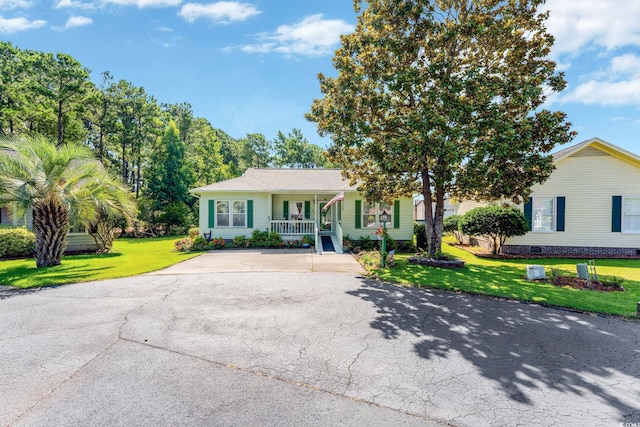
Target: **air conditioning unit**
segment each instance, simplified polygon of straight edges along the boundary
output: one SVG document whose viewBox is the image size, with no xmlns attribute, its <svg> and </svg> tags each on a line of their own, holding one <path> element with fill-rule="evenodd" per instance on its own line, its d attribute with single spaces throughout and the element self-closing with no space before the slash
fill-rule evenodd
<svg viewBox="0 0 640 427">
<path fill-rule="evenodd" d="M 528 266 L 527 267 L 527 280 L 531 280 L 546 279 L 546 275 L 545 271 L 544 266 L 540 265 L 530 265 Z"/>
</svg>

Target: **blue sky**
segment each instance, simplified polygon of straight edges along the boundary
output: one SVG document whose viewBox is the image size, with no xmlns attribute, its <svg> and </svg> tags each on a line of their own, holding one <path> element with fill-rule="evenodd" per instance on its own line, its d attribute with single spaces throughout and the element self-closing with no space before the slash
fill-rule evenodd
<svg viewBox="0 0 640 427">
<path fill-rule="evenodd" d="M 315 125 L 303 119 L 313 99 L 320 96 L 317 73 L 333 74 L 332 55 L 339 42 L 339 34 L 351 31 L 356 22 L 351 0 L 229 1 L 193 2 L 177 0 L 0 0 L 0 37 L 23 49 L 69 53 L 92 71 L 92 79 L 98 84 L 101 72 L 108 71 L 117 79 L 124 79 L 144 88 L 161 103 L 190 102 L 196 116 L 205 118 L 234 137 L 243 137 L 246 133 L 261 132 L 271 141 L 279 130 L 286 132 L 299 127 L 311 142 L 326 146 L 330 141 L 318 138 Z M 566 110 L 577 134 L 573 144 L 596 136 L 640 155 L 640 33 L 640 0 L 548 0 L 546 6 L 552 12 L 547 27 L 557 37 L 552 55 L 568 79 L 568 88 L 548 101 L 547 108 Z"/>
</svg>

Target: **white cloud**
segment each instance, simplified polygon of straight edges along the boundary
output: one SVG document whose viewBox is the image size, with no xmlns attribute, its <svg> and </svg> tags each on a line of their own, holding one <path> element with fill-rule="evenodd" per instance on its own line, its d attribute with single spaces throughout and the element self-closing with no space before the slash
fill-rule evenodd
<svg viewBox="0 0 640 427">
<path fill-rule="evenodd" d="M 140 9 L 144 8 L 153 7 L 166 7 L 177 6 L 181 4 L 182 0 L 102 0 L 102 3 L 107 4 L 115 4 L 125 6 L 135 6 Z"/>
<path fill-rule="evenodd" d="M 552 51 L 552 56 L 557 57 L 562 54 L 568 54 L 577 55 L 586 47 L 604 48 L 608 51 L 628 45 L 640 46 L 640 0 L 626 0 L 622 2 L 618 0 L 548 0 L 545 9 L 550 10 L 550 15 L 547 25 L 548 31 L 556 37 L 556 42 Z"/>
<path fill-rule="evenodd" d="M 13 18 L 5 19 L 7 18 L 0 17 L 0 33 L 13 33 L 42 27 L 46 25 L 46 21 L 42 20 L 36 20 L 30 21 L 23 17 Z"/>
<path fill-rule="evenodd" d="M 86 10 L 98 8 L 98 5 L 93 3 L 85 3 L 80 1 L 74 0 L 58 0 L 55 5 L 55 8 L 59 9 L 62 8 L 71 8 L 82 9 Z"/>
<path fill-rule="evenodd" d="M 262 12 L 250 4 L 230 1 L 219 1 L 219 2 L 207 4 L 197 3 L 188 3 L 183 5 L 178 14 L 180 16 L 190 23 L 200 18 L 205 18 L 217 23 L 227 23 L 235 21 L 243 21 Z"/>
<path fill-rule="evenodd" d="M 339 43 L 340 35 L 353 31 L 354 26 L 342 20 L 324 20 L 322 14 L 316 14 L 304 18 L 301 22 L 291 25 L 280 25 L 273 34 L 263 34 L 259 36 L 259 43 L 244 46 L 240 49 L 247 53 L 278 53 L 286 55 L 291 55 L 295 54 L 311 56 L 318 56 L 332 53 L 335 48 Z"/>
<path fill-rule="evenodd" d="M 568 102 L 577 102 L 587 104 L 610 105 L 640 105 L 640 57 L 632 54 L 624 54 L 624 55 L 613 57 L 608 68 L 602 75 L 607 77 L 601 80 L 592 79 L 580 84 L 576 87 L 567 95 L 561 98 L 561 101 Z"/>
<path fill-rule="evenodd" d="M 22 0 L 0 0 L 0 10 L 18 9 L 24 9 L 28 8 L 32 5 L 32 1 Z"/>
<path fill-rule="evenodd" d="M 66 22 L 64 28 L 65 29 L 90 25 L 93 23 L 93 20 L 90 18 L 82 16 L 71 16 Z"/>
<path fill-rule="evenodd" d="M 169 27 L 162 25 L 161 25 L 157 27 L 156 26 L 155 31 L 166 33 L 173 32 L 173 29 Z"/>
</svg>

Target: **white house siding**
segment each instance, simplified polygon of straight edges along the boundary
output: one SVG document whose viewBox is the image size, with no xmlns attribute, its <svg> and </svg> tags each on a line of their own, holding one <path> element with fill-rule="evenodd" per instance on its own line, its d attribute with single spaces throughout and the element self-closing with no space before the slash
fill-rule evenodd
<svg viewBox="0 0 640 427">
<path fill-rule="evenodd" d="M 637 255 L 640 248 L 640 233 L 612 232 L 612 196 L 633 196 L 640 197 L 640 167 L 631 163 L 592 147 L 588 147 L 571 156 L 560 160 L 555 164 L 556 168 L 546 182 L 532 187 L 532 197 L 565 197 L 565 231 L 541 232 L 529 232 L 525 235 L 507 239 L 503 249 L 505 253 L 523 254 L 532 253 L 542 254 L 606 256 L 626 255 L 631 256 Z M 457 205 L 456 214 L 462 215 L 474 208 L 488 204 L 465 200 Z M 518 208 L 523 209 L 522 203 Z"/>
<path fill-rule="evenodd" d="M 273 201 L 272 212 L 272 220 L 276 220 L 289 219 L 284 217 L 283 207 L 284 201 L 291 202 L 310 202 L 310 220 L 314 220 L 317 218 L 316 214 L 315 199 L 316 195 L 307 193 L 303 194 L 297 193 L 298 194 L 292 193 L 288 194 L 273 194 L 272 197 Z M 335 194 L 329 195 L 320 195 L 318 196 L 320 200 L 324 197 L 328 202 Z"/>
<path fill-rule="evenodd" d="M 6 226 L 24 226 L 26 220 L 26 225 L 28 229 L 32 229 L 32 215 L 30 211 L 26 213 L 26 217 L 19 217 L 10 214 L 9 209 L 3 206 L 0 210 L 0 224 Z"/>
<path fill-rule="evenodd" d="M 67 236 L 67 245 L 66 252 L 78 252 L 95 251 L 97 248 L 95 241 L 91 235 L 87 233 L 83 232 L 77 233 L 69 233 Z"/>
<path fill-rule="evenodd" d="M 562 196 L 566 197 L 565 218 L 565 232 L 529 232 L 524 236 L 514 237 L 507 240 L 506 245 L 582 246 L 589 247 L 640 248 L 640 234 L 612 232 L 612 196 L 640 196 L 640 167 L 594 149 L 599 155 L 591 155 L 585 150 L 556 163 L 556 169 L 545 183 L 532 188 L 532 197 L 555 197 Z"/>
<path fill-rule="evenodd" d="M 0 208 L 0 224 L 5 226 L 12 225 L 11 221 L 9 217 L 7 209 L 3 207 L 4 208 Z"/>
<path fill-rule="evenodd" d="M 343 204 L 341 226 L 343 230 L 343 235 L 348 235 L 353 239 L 358 239 L 362 236 L 367 236 L 375 238 L 375 232 L 378 230 L 374 228 L 365 228 L 355 229 L 355 210 L 356 200 L 363 200 L 357 192 L 345 192 L 345 198 Z M 400 198 L 400 226 L 398 229 L 390 228 L 388 230 L 389 235 L 396 240 L 413 240 L 413 199 L 409 198 Z"/>
<path fill-rule="evenodd" d="M 237 192 L 228 192 L 230 193 L 201 194 L 199 204 L 199 226 L 201 235 L 211 232 L 211 237 L 220 237 L 230 240 L 237 236 L 243 235 L 249 238 L 255 228 L 266 232 L 269 225 L 268 219 L 270 215 L 269 208 L 269 195 L 265 193 Z M 243 227 L 218 227 L 210 228 L 208 223 L 209 213 L 209 200 L 219 200 L 240 201 L 253 200 L 253 228 Z"/>
</svg>

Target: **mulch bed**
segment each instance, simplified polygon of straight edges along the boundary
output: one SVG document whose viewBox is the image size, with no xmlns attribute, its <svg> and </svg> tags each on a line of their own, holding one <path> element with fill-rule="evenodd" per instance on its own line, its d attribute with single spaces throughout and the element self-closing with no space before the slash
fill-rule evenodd
<svg viewBox="0 0 640 427">
<path fill-rule="evenodd" d="M 578 289 L 586 289 L 604 291 L 625 291 L 624 287 L 618 284 L 608 284 L 602 283 L 598 281 L 591 281 L 590 285 L 587 280 L 576 277 L 568 276 L 560 276 L 555 278 L 550 282 L 556 286 L 567 286 Z"/>
</svg>

